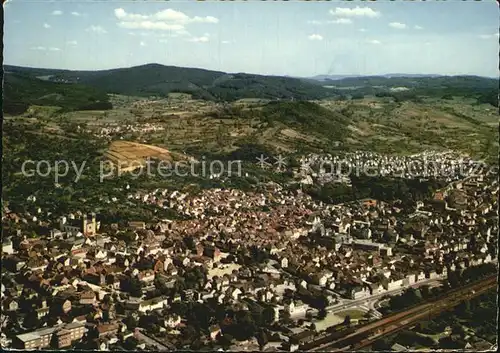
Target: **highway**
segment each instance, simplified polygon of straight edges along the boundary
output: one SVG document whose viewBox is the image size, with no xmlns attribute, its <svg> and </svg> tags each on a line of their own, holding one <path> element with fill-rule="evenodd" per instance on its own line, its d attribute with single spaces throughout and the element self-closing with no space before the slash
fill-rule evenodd
<svg viewBox="0 0 500 353">
<path fill-rule="evenodd" d="M 320 343 L 309 351 L 343 351 L 347 349 L 356 351 L 371 345 L 374 341 L 384 336 L 392 334 L 404 328 L 413 326 L 418 322 L 437 315 L 443 311 L 451 309 L 463 301 L 481 294 L 492 288 L 497 287 L 497 275 L 469 284 L 461 288 L 455 289 L 434 300 L 408 309 L 404 311 L 390 315 L 385 318 L 372 322 L 360 327 L 352 333 L 333 342 Z M 309 342 L 308 346 L 312 345 Z"/>
</svg>

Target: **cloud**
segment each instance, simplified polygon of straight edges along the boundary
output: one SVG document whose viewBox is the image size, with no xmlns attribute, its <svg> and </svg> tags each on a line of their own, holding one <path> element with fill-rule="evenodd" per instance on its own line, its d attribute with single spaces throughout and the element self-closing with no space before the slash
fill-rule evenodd
<svg viewBox="0 0 500 353">
<path fill-rule="evenodd" d="M 418 30 L 422 30 L 424 28 L 418 25 L 416 25 L 415 24 L 414 29 Z"/>
<path fill-rule="evenodd" d="M 47 29 L 52 27 L 50 26 L 52 25 L 50 25 L 46 23 L 45 24 L 44 22 L 43 27 Z"/>
<path fill-rule="evenodd" d="M 380 12 L 374 10 L 369 7 L 361 7 L 357 6 L 354 8 L 341 8 L 337 7 L 334 11 L 332 8 L 329 12 L 331 15 L 345 17 L 362 17 L 375 18 L 380 16 Z"/>
<path fill-rule="evenodd" d="M 140 42 L 140 46 L 146 46 L 146 43 L 142 41 Z"/>
<path fill-rule="evenodd" d="M 209 40 L 209 36 L 210 35 L 206 34 L 200 37 L 193 37 L 189 39 L 188 40 L 188 41 L 193 42 L 208 42 Z"/>
<path fill-rule="evenodd" d="M 398 22 L 393 22 L 389 23 L 389 26 L 393 28 L 400 29 L 405 29 L 407 27 L 406 24 L 405 24 Z"/>
<path fill-rule="evenodd" d="M 360 28 L 359 31 L 362 32 L 366 32 L 366 29 L 362 28 Z"/>
<path fill-rule="evenodd" d="M 317 34 L 311 34 L 313 35 L 308 36 L 309 40 L 316 40 L 320 41 L 324 39 L 323 38 L 321 35 Z"/>
<path fill-rule="evenodd" d="M 499 33 L 494 33 L 496 34 L 483 34 L 478 36 L 479 38 L 484 39 L 498 38 L 499 38 Z"/>
<path fill-rule="evenodd" d="M 219 22 L 217 18 L 210 16 L 201 17 L 199 16 L 190 17 L 182 12 L 168 9 L 152 14 L 143 14 L 127 13 L 123 8 L 118 8 L 114 10 L 115 17 L 119 20 L 118 26 L 123 28 L 132 29 L 160 30 L 176 32 L 179 35 L 187 35 L 189 34 L 185 28 L 185 26 L 194 23 L 202 23 L 215 24 Z"/>
<path fill-rule="evenodd" d="M 71 12 L 71 15 L 78 17 L 82 15 L 81 14 L 77 12 Z"/>
<path fill-rule="evenodd" d="M 167 36 L 173 38 L 182 36 L 187 37 L 191 36 L 191 35 L 184 27 L 184 29 L 172 31 L 169 32 Z"/>
<path fill-rule="evenodd" d="M 181 31 L 186 28 L 182 25 L 178 24 L 170 24 L 162 22 L 144 21 L 140 21 L 138 22 L 120 22 L 119 25 L 120 27 L 130 29 L 137 29 L 158 30 L 162 30 Z"/>
<path fill-rule="evenodd" d="M 76 46 L 78 44 L 77 41 L 73 40 L 69 41 L 67 41 L 68 46 L 69 45 Z"/>
<path fill-rule="evenodd" d="M 338 18 L 340 19 L 326 21 L 322 21 L 314 20 L 308 21 L 308 24 L 316 25 L 335 24 L 351 24 L 352 22 L 352 20 L 351 19 L 343 18 Z"/>
<path fill-rule="evenodd" d="M 59 16 L 57 15 L 62 15 L 63 13 L 62 11 L 58 10 L 54 10 L 52 13 L 52 15 Z"/>
<path fill-rule="evenodd" d="M 227 40 L 222 40 L 221 43 L 224 44 L 229 44 L 232 42 Z"/>
<path fill-rule="evenodd" d="M 59 48 L 53 47 L 47 48 L 43 46 L 35 46 L 37 47 L 33 47 L 29 48 L 32 50 L 43 51 L 61 51 L 61 49 Z"/>
<path fill-rule="evenodd" d="M 120 8 L 114 10 L 114 13 L 117 18 L 121 20 L 126 20 L 124 19 L 133 20 L 144 20 L 148 18 L 148 16 L 139 15 L 135 14 L 127 14 L 124 9 Z"/>
<path fill-rule="evenodd" d="M 339 19 L 331 21 L 329 21 L 329 23 L 340 24 L 351 24 L 352 22 L 352 20 L 345 18 L 339 18 Z"/>
<path fill-rule="evenodd" d="M 374 39 L 375 40 L 369 40 L 368 43 L 373 44 L 380 44 L 382 43 L 378 40 Z"/>
<path fill-rule="evenodd" d="M 151 32 L 128 32 L 129 35 L 134 36 L 148 37 L 153 35 L 153 33 Z"/>
<path fill-rule="evenodd" d="M 92 32 L 102 34 L 108 33 L 107 32 L 104 28 L 100 26 L 96 26 L 92 25 L 85 30 L 88 32 Z"/>
</svg>

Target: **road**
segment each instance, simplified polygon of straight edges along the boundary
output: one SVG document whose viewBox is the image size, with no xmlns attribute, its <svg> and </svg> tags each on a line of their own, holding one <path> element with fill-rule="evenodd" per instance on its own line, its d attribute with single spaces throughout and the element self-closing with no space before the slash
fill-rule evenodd
<svg viewBox="0 0 500 353">
<path fill-rule="evenodd" d="M 156 347 L 159 351 L 166 351 L 170 350 L 169 348 L 163 345 L 154 339 L 148 336 L 143 334 L 140 330 L 136 330 L 135 334 L 134 334 L 136 338 L 140 341 L 143 341 L 148 345 Z"/>
<path fill-rule="evenodd" d="M 396 289 L 389 291 L 385 291 L 381 293 L 358 299 L 354 300 L 342 298 L 339 299 L 339 302 L 326 307 L 325 310 L 330 313 L 334 313 L 338 312 L 355 307 L 364 305 L 368 305 L 368 308 L 376 311 L 375 304 L 381 297 L 389 295 L 390 296 L 399 294 L 405 290 L 409 288 L 417 288 L 424 285 L 435 285 L 437 284 L 445 278 L 438 278 L 436 279 L 427 279 L 423 281 L 418 282 L 410 286 Z M 279 270 L 288 276 L 295 277 L 295 275 L 287 271 L 283 267 Z M 325 288 L 329 292 L 333 294 L 338 295 L 335 291 Z"/>
<path fill-rule="evenodd" d="M 387 335 L 392 334 L 404 328 L 413 326 L 420 321 L 429 319 L 429 317 L 434 316 L 457 305 L 461 302 L 481 294 L 488 290 L 497 286 L 497 276 L 492 276 L 447 293 L 441 297 L 431 302 L 425 303 L 398 313 L 393 314 L 380 320 L 372 322 L 360 327 L 354 332 L 333 342 L 320 343 L 310 350 L 312 351 L 323 350 L 334 351 L 345 350 L 348 346 L 350 350 L 358 350 L 372 344 L 375 340 Z"/>
</svg>

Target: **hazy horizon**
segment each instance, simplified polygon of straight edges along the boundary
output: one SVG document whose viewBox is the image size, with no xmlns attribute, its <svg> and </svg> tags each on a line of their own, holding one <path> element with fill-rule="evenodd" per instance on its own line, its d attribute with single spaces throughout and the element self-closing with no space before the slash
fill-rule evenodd
<svg viewBox="0 0 500 353">
<path fill-rule="evenodd" d="M 370 3 L 328 2 L 313 3 L 303 2 L 163 2 L 33 2 L 14 0 L 5 4 L 4 64 L 40 68 L 91 71 L 124 68 L 155 63 L 168 66 L 189 67 L 231 73 L 243 72 L 252 74 L 299 77 L 312 77 L 320 75 L 377 76 L 399 73 L 410 75 L 469 75 L 498 78 L 498 6 L 496 2 L 471 2 L 455 1 L 418 3 L 412 2 Z"/>
<path fill-rule="evenodd" d="M 312 79 L 324 76 L 335 76 L 348 78 L 349 77 L 359 77 L 382 76 L 394 75 L 403 76 L 407 75 L 408 77 L 415 76 L 424 76 L 428 77 L 433 76 L 473 76 L 491 79 L 498 79 L 500 77 L 461 74 L 456 75 L 436 74 L 430 73 L 426 74 L 406 73 L 390 72 L 371 75 L 341 74 L 334 74 L 330 75 L 326 74 L 319 74 L 312 76 L 295 76 L 285 75 L 263 74 L 248 72 L 231 72 L 222 70 L 212 70 L 201 67 L 192 67 L 155 63 L 151 62 L 148 63 L 125 67 L 118 67 L 107 69 L 83 70 L 77 69 L 57 68 L 53 68 L 29 66 L 23 66 L 11 64 L 4 64 L 4 66 L 13 66 L 31 69 L 54 70 L 79 71 L 88 72 L 93 72 L 115 70 L 126 69 L 151 65 L 159 65 L 173 67 L 192 69 L 223 72 L 227 74 L 238 74 L 240 73 L 256 75 L 274 76 L 295 78 Z"/>
</svg>

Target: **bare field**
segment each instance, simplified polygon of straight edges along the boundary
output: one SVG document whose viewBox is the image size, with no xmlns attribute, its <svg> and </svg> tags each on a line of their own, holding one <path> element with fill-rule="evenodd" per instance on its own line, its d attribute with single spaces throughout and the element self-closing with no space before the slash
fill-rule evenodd
<svg viewBox="0 0 500 353">
<path fill-rule="evenodd" d="M 104 155 L 107 159 L 113 162 L 114 164 L 126 167 L 133 167 L 137 162 L 141 162 L 145 163 L 146 159 L 150 158 L 154 158 L 162 160 L 167 160 L 171 161 L 173 159 L 171 154 L 168 150 L 154 146 L 141 144 L 127 141 L 113 141 Z"/>
</svg>

